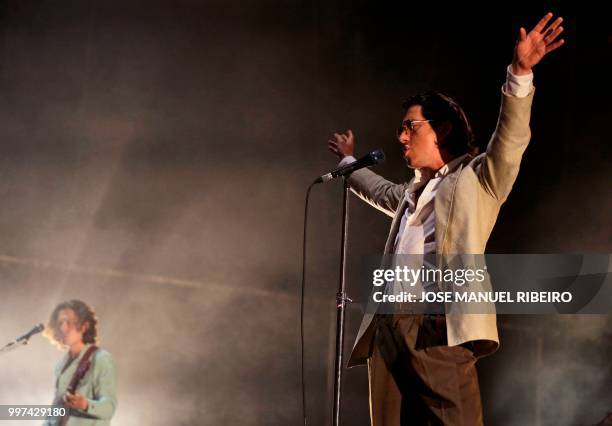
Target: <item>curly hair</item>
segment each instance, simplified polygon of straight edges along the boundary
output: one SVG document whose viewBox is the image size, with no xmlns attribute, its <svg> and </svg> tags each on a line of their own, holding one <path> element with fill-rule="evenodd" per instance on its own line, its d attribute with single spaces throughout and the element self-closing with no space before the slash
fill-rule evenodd
<svg viewBox="0 0 612 426">
<path fill-rule="evenodd" d="M 88 322 L 88 327 L 83 334 L 83 343 L 96 343 L 98 339 L 97 336 L 97 330 L 98 320 L 92 307 L 84 302 L 79 300 L 73 299 L 75 300 L 66 301 L 59 304 L 55 307 L 45 327 L 44 335 L 53 343 L 59 347 L 63 347 L 59 333 L 58 324 L 58 316 L 61 310 L 70 309 L 74 311 L 78 320 L 78 325 L 79 327 Z"/>
<path fill-rule="evenodd" d="M 437 91 L 427 91 L 427 92 L 415 95 L 405 100 L 401 105 L 406 112 L 411 106 L 418 105 L 422 106 L 422 113 L 425 118 L 432 121 L 432 126 L 434 130 L 439 135 L 438 131 L 443 123 L 447 123 L 451 125 L 451 131 L 443 140 L 439 140 L 439 148 L 445 150 L 454 156 L 458 156 L 468 153 L 474 155 L 478 153 L 478 148 L 473 144 L 474 136 L 466 114 L 456 101 L 449 96 Z"/>
</svg>

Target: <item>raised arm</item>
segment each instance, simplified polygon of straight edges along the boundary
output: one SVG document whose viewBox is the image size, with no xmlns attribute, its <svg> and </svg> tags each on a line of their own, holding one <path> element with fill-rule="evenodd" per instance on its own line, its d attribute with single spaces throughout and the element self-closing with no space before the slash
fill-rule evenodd
<svg viewBox="0 0 612 426">
<path fill-rule="evenodd" d="M 482 185 L 489 194 L 502 202 L 506 199 L 518 174 L 521 158 L 529 142 L 531 135 L 529 124 L 533 93 L 533 89 L 528 90 L 526 94 L 522 94 L 520 89 L 514 89 L 509 85 L 516 84 L 520 79 L 532 76 L 532 68 L 540 62 L 544 56 L 561 46 L 565 41 L 558 38 L 563 30 L 560 17 L 549 24 L 553 14 L 549 13 L 541 19 L 537 25 L 527 34 L 524 28 L 519 29 L 519 38 L 515 47 L 512 64 L 509 68 L 508 81 L 503 90 L 501 109 L 496 129 L 487 147 L 486 154 L 479 170 L 479 178 Z"/>
</svg>

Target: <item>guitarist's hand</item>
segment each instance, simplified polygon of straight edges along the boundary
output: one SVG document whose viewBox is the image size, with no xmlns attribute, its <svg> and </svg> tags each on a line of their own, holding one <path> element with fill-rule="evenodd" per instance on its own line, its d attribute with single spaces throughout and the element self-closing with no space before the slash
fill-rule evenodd
<svg viewBox="0 0 612 426">
<path fill-rule="evenodd" d="M 88 407 L 88 399 L 82 395 L 76 392 L 74 394 L 67 392 L 64 396 L 64 401 L 66 406 L 70 408 L 80 409 L 81 410 L 86 411 Z"/>
</svg>

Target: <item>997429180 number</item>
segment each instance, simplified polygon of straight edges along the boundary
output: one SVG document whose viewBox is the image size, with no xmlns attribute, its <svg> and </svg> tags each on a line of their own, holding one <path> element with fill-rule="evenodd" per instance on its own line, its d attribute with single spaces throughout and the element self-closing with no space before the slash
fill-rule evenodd
<svg viewBox="0 0 612 426">
<path fill-rule="evenodd" d="M 9 417 L 24 417 L 35 418 L 58 417 L 67 415 L 66 408 L 62 407 L 57 407 L 23 406 L 8 406 L 7 409 L 7 413 Z"/>
</svg>

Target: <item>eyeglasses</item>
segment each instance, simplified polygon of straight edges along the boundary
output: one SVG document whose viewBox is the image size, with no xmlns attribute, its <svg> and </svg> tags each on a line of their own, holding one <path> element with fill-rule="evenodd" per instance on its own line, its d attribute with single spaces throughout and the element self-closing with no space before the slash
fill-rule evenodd
<svg viewBox="0 0 612 426">
<path fill-rule="evenodd" d="M 405 132 L 416 132 L 414 131 L 418 128 L 414 125 L 417 124 L 431 122 L 435 120 L 405 120 L 402 124 L 402 126 L 398 127 L 396 131 L 396 135 L 398 138 Z"/>
</svg>

